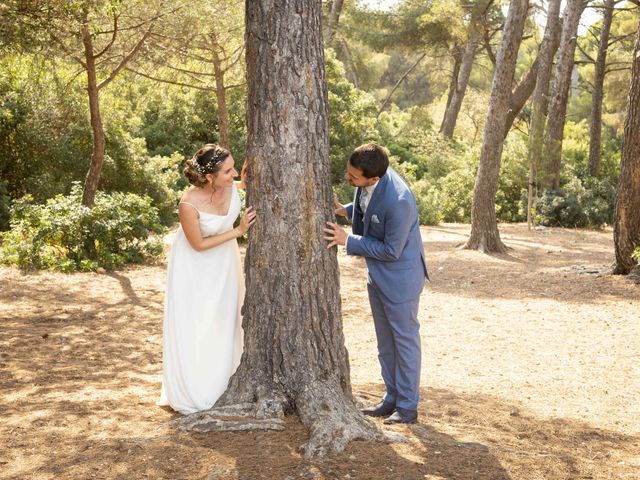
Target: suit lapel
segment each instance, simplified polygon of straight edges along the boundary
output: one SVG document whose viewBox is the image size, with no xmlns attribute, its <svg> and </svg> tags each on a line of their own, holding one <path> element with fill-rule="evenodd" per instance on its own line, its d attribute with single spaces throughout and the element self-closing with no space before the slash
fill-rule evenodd
<svg viewBox="0 0 640 480">
<path fill-rule="evenodd" d="M 366 212 L 363 219 L 364 223 L 364 234 L 366 235 L 372 215 L 377 212 L 375 209 L 379 207 L 384 198 L 387 185 L 389 181 L 389 170 L 380 179 L 369 201 Z"/>
</svg>

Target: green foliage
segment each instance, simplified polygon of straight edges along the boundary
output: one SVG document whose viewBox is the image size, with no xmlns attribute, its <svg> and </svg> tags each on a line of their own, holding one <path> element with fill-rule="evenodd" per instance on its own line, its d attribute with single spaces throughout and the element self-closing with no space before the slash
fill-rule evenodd
<svg viewBox="0 0 640 480">
<path fill-rule="evenodd" d="M 638 246 L 637 246 L 631 256 L 635 259 L 639 266 L 640 264 L 640 245 Z"/>
<path fill-rule="evenodd" d="M 0 62 L 5 68 L 0 71 L 0 170 L 3 180 L 0 190 L 0 231 L 8 228 L 8 208 L 11 200 L 30 194 L 37 203 L 59 194 L 69 193 L 71 181 L 84 181 L 91 153 L 91 139 L 85 95 L 80 86 L 63 84 L 57 75 L 68 73 L 62 65 L 55 71 L 35 57 L 26 55 L 19 57 L 6 57 Z M 175 221 L 177 195 L 184 185 L 180 174 L 185 156 L 191 156 L 192 150 L 209 140 L 200 129 L 191 124 L 194 133 L 187 143 L 180 145 L 188 154 L 175 153 L 176 139 L 182 134 L 167 121 L 163 127 L 168 133 L 167 146 L 159 145 L 156 151 L 171 152 L 164 156 L 148 153 L 145 139 L 133 137 L 145 126 L 143 119 L 148 104 L 140 100 L 152 98 L 147 84 L 132 85 L 124 78 L 115 82 L 103 95 L 103 118 L 107 143 L 107 149 L 99 187 L 105 191 L 126 191 L 150 196 L 159 210 L 162 223 L 168 225 Z M 200 96 L 183 94 L 180 102 L 186 104 L 185 109 L 207 112 L 207 105 L 199 104 Z M 165 90 L 155 90 L 158 96 Z"/>
<path fill-rule="evenodd" d="M 380 116 L 378 127 L 381 134 L 382 142 L 390 152 L 392 166 L 405 178 L 415 195 L 419 210 L 421 224 L 436 224 L 442 222 L 461 222 L 470 220 L 471 204 L 477 161 L 472 151 L 463 144 L 443 138 L 434 130 L 430 119 L 423 109 L 415 108 L 402 111 L 394 108 Z"/>
<path fill-rule="evenodd" d="M 330 149 L 329 153 L 333 184 L 339 184 L 343 178 L 346 162 L 354 148 L 368 140 L 375 140 L 377 136 L 375 121 L 376 105 L 372 96 L 356 88 L 344 78 L 344 69 L 342 65 L 336 58 L 334 51 L 329 49 L 325 51 L 329 107 Z"/>
<path fill-rule="evenodd" d="M 598 227 L 612 223 L 614 211 L 616 186 L 608 179 L 598 179 L 590 177 L 582 180 L 576 178 L 571 182 L 563 186 L 563 190 L 546 190 L 537 201 L 536 218 L 537 223 L 547 226 L 576 227 Z"/>
<path fill-rule="evenodd" d="M 576 123 L 566 122 L 562 156 L 561 187 L 560 191 L 546 191 L 541 193 L 536 212 L 536 218 L 542 225 L 576 227 L 600 227 L 613 221 L 615 198 L 619 172 L 620 150 L 616 138 L 606 142 L 602 157 L 601 174 L 598 178 L 591 177 L 588 170 L 588 154 L 589 146 L 588 127 L 586 119 Z"/>
<path fill-rule="evenodd" d="M 15 201 L 11 209 L 11 230 L 3 233 L 0 249 L 0 261 L 26 268 L 48 269 L 68 272 L 77 270 L 88 271 L 100 267 L 111 269 L 130 263 L 140 263 L 145 259 L 158 257 L 162 252 L 161 238 L 149 236 L 153 233 L 160 235 L 164 230 L 159 221 L 157 209 L 153 207 L 149 198 L 129 193 L 118 192 L 111 194 L 98 192 L 93 209 L 81 205 L 82 192 L 80 184 L 75 183 L 68 196 L 58 195 L 43 204 L 34 203 L 31 195 Z"/>
<path fill-rule="evenodd" d="M 127 132 L 120 135 L 111 135 L 108 144 L 109 155 L 105 156 L 101 180 L 101 188 L 109 192 L 117 191 L 134 193 L 149 196 L 158 210 L 161 223 L 168 226 L 176 221 L 176 207 L 180 194 L 178 186 L 182 178 L 181 173 L 184 157 L 177 152 L 169 156 L 149 156 L 146 149 L 144 140 L 139 138 L 132 138 Z"/>
<path fill-rule="evenodd" d="M 216 112 L 215 95 L 202 92 L 192 93 L 184 93 L 180 90 L 173 88 L 162 87 L 146 94 L 148 99 L 143 108 L 141 115 L 142 124 L 137 134 L 145 139 L 150 155 L 157 155 L 168 156 L 179 151 L 184 157 L 189 157 L 205 143 L 214 143 L 218 141 Z M 145 91 L 141 91 L 139 95 L 145 95 Z M 151 85 L 144 89 L 149 90 Z"/>
<path fill-rule="evenodd" d="M 518 222 L 526 220 L 526 208 L 528 184 L 528 153 L 526 140 L 518 136 L 512 136 L 505 143 L 501 164 L 501 168 L 496 195 L 496 215 L 499 222 Z"/>
<path fill-rule="evenodd" d="M 586 225 L 582 214 L 578 199 L 562 190 L 547 190 L 537 202 L 536 215 L 536 223 L 546 226 L 577 227 Z"/>
<path fill-rule="evenodd" d="M 0 173 L 6 182 L 6 194 L 12 198 L 18 198 L 31 192 L 36 200 L 41 201 L 58 193 L 67 191 L 70 180 L 84 179 L 91 150 L 91 133 L 86 117 L 86 107 L 83 100 L 81 87 L 64 84 L 48 64 L 32 56 L 25 55 L 20 57 L 6 57 L 0 61 Z M 0 224 L 0 229 L 6 228 L 6 224 Z"/>
</svg>

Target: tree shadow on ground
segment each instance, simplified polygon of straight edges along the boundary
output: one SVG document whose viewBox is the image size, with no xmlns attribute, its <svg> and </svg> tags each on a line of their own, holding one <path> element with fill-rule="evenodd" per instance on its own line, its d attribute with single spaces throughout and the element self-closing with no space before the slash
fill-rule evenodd
<svg viewBox="0 0 640 480">
<path fill-rule="evenodd" d="M 184 433 L 171 430 L 167 423 L 178 415 L 155 405 L 160 385 L 163 269 L 145 267 L 136 271 L 119 272 L 116 276 L 89 274 L 68 275 L 31 273 L 23 274 L 4 269 L 0 277 L 0 400 L 3 407 L 0 429 L 0 478 L 77 479 L 103 478 L 228 479 L 401 479 L 505 479 L 532 480 L 589 478 L 594 480 L 640 478 L 640 437 L 599 429 L 571 419 L 538 418 L 507 399 L 443 389 L 423 388 L 418 425 L 384 427 L 381 420 L 374 420 L 380 428 L 405 434 L 412 440 L 405 444 L 351 443 L 345 452 L 314 461 L 303 460 L 296 449 L 307 439 L 307 432 L 296 418 L 287 418 L 285 432 L 219 433 Z M 478 290 L 463 290 L 459 283 L 501 265 L 479 262 L 447 266 L 430 288 L 451 298 L 458 295 L 517 299 L 516 290 L 500 291 L 514 284 L 520 289 L 533 278 L 520 273 Z M 358 396 L 373 404 L 381 395 L 380 384 L 358 384 L 353 388 Z M 629 296 L 631 292 L 616 284 L 606 292 L 611 296 Z M 583 301 L 597 301 L 586 286 Z M 354 261 L 351 274 L 360 275 Z"/>
<path fill-rule="evenodd" d="M 14 478 L 98 478 L 235 479 L 246 480 L 269 479 L 356 479 L 365 480 L 382 478 L 394 480 L 438 479 L 492 480 L 585 479 L 634 478 L 633 459 L 640 455 L 640 438 L 594 428 L 584 423 L 563 419 L 543 419 L 528 415 L 517 407 L 503 400 L 484 395 L 462 394 L 448 390 L 424 388 L 420 409 L 420 418 L 417 424 L 406 426 L 384 426 L 381 419 L 374 422 L 382 429 L 407 435 L 409 443 L 387 444 L 355 441 L 341 454 L 330 454 L 321 459 L 304 460 L 297 449 L 307 439 L 307 433 L 296 417 L 287 417 L 285 432 L 214 432 L 208 433 L 178 432 L 167 428 L 167 421 L 179 416 L 161 407 L 140 406 L 155 411 L 155 415 L 143 421 L 155 423 L 156 434 L 147 424 L 146 434 L 125 433 L 117 430 L 101 436 L 95 431 L 73 437 L 41 431 L 55 416 L 31 426 L 31 434 L 46 436 L 50 446 L 43 458 Z M 360 395 L 372 400 L 380 394 L 380 385 L 370 384 L 356 387 Z M 140 418 L 119 418 L 119 422 L 140 421 Z M 23 438 L 24 443 L 10 446 L 17 448 L 29 446 Z"/>
<path fill-rule="evenodd" d="M 423 229 L 423 238 L 432 281 L 428 291 L 466 297 L 494 299 L 508 299 L 519 298 L 551 300 L 559 302 L 581 304 L 598 302 L 603 296 L 624 299 L 637 296 L 637 289 L 624 279 L 606 275 L 613 258 L 613 247 L 609 232 L 582 231 L 559 229 L 528 232 L 519 225 L 502 225 L 509 234 L 505 234 L 503 240 L 510 249 L 507 253 L 486 255 L 477 251 L 460 249 L 460 238 L 468 234 L 468 225 L 446 225 L 439 227 L 428 227 Z"/>
</svg>

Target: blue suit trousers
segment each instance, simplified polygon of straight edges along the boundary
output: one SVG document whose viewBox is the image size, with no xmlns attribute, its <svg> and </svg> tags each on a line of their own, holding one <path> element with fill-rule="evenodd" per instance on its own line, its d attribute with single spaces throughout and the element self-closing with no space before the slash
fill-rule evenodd
<svg viewBox="0 0 640 480">
<path fill-rule="evenodd" d="M 401 303 L 390 302 L 374 284 L 368 282 L 368 294 L 375 326 L 382 377 L 386 387 L 386 393 L 384 400 L 406 410 L 417 410 L 419 396 L 421 357 L 420 325 L 417 317 L 419 305 L 419 296 L 409 301 Z"/>
</svg>

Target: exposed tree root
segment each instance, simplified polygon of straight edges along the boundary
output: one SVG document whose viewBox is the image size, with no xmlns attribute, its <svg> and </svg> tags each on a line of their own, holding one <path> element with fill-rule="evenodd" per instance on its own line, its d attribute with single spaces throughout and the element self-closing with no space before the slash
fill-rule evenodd
<svg viewBox="0 0 640 480">
<path fill-rule="evenodd" d="M 243 403 L 244 404 L 225 406 L 185 416 L 171 422 L 174 427 L 184 431 L 198 431 L 202 432 L 211 431 L 237 431 L 260 430 L 272 430 L 281 431 L 285 429 L 284 421 L 280 418 L 256 418 L 255 413 L 255 405 Z M 246 419 L 223 420 L 217 417 L 245 417 Z"/>
<path fill-rule="evenodd" d="M 299 448 L 306 458 L 322 457 L 329 452 L 342 452 L 351 440 L 375 441 L 387 443 L 409 442 L 405 436 L 394 432 L 382 432 L 367 417 L 363 416 L 350 396 L 345 395 L 344 391 L 334 381 L 309 385 L 296 395 L 295 401 L 296 409 L 302 422 L 309 429 L 309 439 Z M 174 427 L 184 431 L 234 431 L 267 430 L 281 431 L 285 429 L 284 411 L 290 408 L 291 402 L 283 395 L 262 391 L 263 395 L 253 403 L 243 403 L 218 406 L 206 411 L 185 416 L 171 422 Z"/>
<path fill-rule="evenodd" d="M 321 384 L 310 385 L 297 395 L 296 402 L 298 413 L 302 422 L 309 430 L 309 439 L 300 448 L 306 458 L 325 456 L 328 451 L 342 452 L 351 440 L 362 440 L 386 442 L 387 438 L 374 424 L 360 413 L 351 397 L 347 397 L 339 386 L 329 382 Z"/>
</svg>

